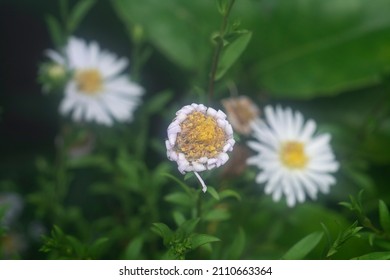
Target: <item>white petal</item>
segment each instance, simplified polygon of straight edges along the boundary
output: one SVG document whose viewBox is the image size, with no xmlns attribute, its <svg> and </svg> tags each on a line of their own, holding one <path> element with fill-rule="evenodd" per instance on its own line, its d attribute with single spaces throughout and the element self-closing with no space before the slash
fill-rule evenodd
<svg viewBox="0 0 390 280">
<path fill-rule="evenodd" d="M 217 115 L 217 111 L 214 109 L 210 107 L 207 109 L 207 115 L 214 117 Z"/>
<path fill-rule="evenodd" d="M 224 164 L 228 161 L 229 157 L 227 154 L 228 153 L 220 153 L 218 156 L 217 167 L 218 167 Z"/>
<path fill-rule="evenodd" d="M 307 142 L 313 135 L 315 131 L 316 127 L 316 123 L 312 120 L 308 120 L 305 125 L 301 134 L 299 138 L 300 141 Z"/>
<path fill-rule="evenodd" d="M 225 144 L 225 146 L 223 148 L 223 152 L 225 152 L 226 154 L 226 152 L 231 150 L 232 149 L 232 145 L 229 143 Z"/>
<path fill-rule="evenodd" d="M 202 164 L 195 162 L 192 163 L 194 170 L 194 171 L 199 172 L 204 171 L 206 170 L 206 166 L 205 166 Z"/>
<path fill-rule="evenodd" d="M 70 67 L 73 69 L 77 69 L 88 68 L 91 66 L 87 65 L 87 61 L 86 60 L 88 56 L 88 52 L 86 44 L 83 40 L 73 37 L 71 37 L 66 48 L 66 53 L 69 60 Z"/>
<path fill-rule="evenodd" d="M 167 139 L 165 142 L 166 148 L 167 150 L 171 150 L 173 147 Z"/>
<path fill-rule="evenodd" d="M 180 132 L 181 132 L 181 127 L 179 125 L 175 124 L 176 125 L 170 126 L 168 127 L 167 131 L 168 135 L 172 134 L 176 134 Z"/>
<path fill-rule="evenodd" d="M 283 191 L 286 197 L 287 204 L 289 207 L 293 207 L 295 205 L 296 201 L 295 193 L 292 186 L 290 181 L 285 179 L 282 181 Z"/>
<path fill-rule="evenodd" d="M 339 166 L 338 162 L 334 161 L 326 162 L 317 162 L 313 161 L 315 162 L 311 162 L 308 167 L 308 170 L 319 172 L 336 172 L 339 168 Z"/>
<path fill-rule="evenodd" d="M 82 119 L 83 115 L 85 111 L 84 104 L 80 103 L 78 103 L 75 107 L 72 114 L 72 119 L 76 122 L 80 122 Z"/>
<path fill-rule="evenodd" d="M 225 127 L 225 132 L 228 137 L 232 136 L 233 134 L 233 129 L 231 125 L 229 124 L 228 123 Z"/>
<path fill-rule="evenodd" d="M 328 174 L 326 174 L 315 172 L 308 171 L 306 172 L 306 176 L 307 176 L 315 182 L 318 186 L 321 192 L 326 193 L 330 192 L 329 191 L 330 185 L 333 185 L 336 181 L 334 177 Z"/>
<path fill-rule="evenodd" d="M 264 143 L 269 146 L 274 148 L 275 150 L 279 145 L 280 141 L 276 134 L 263 122 L 260 120 L 255 120 L 251 125 L 254 135 L 260 142 Z"/>
<path fill-rule="evenodd" d="M 268 194 L 272 193 L 275 189 L 276 186 L 281 184 L 281 182 L 283 175 L 284 174 L 282 170 L 277 170 L 277 171 L 270 173 L 269 172 L 266 174 L 270 174 L 267 176 L 271 178 L 270 179 L 265 188 L 265 193 Z"/>
<path fill-rule="evenodd" d="M 313 154 L 317 152 L 322 148 L 327 146 L 329 142 L 331 137 L 330 134 L 326 133 L 322 134 L 317 136 L 309 142 L 308 141 L 307 146 L 306 148 L 308 153 Z"/>
<path fill-rule="evenodd" d="M 87 63 L 92 67 L 96 67 L 98 66 L 99 56 L 100 49 L 97 43 L 96 42 L 92 42 L 89 44 L 88 53 L 88 61 Z"/>
<path fill-rule="evenodd" d="M 285 119 L 285 134 L 287 139 L 292 139 L 296 138 L 295 136 L 296 132 L 294 131 L 293 116 L 292 110 L 291 108 L 287 108 L 284 113 Z"/>
<path fill-rule="evenodd" d="M 283 190 L 281 185 L 277 185 L 272 195 L 272 197 L 273 201 L 277 202 L 278 200 L 279 202 L 282 196 Z"/>
<path fill-rule="evenodd" d="M 107 110 L 116 120 L 121 121 L 131 120 L 132 116 L 132 104 L 129 102 L 124 101 L 126 100 L 121 100 L 114 95 L 112 95 L 107 93 L 101 95 L 102 104 Z"/>
<path fill-rule="evenodd" d="M 59 110 L 62 115 L 67 115 L 76 105 L 76 99 L 72 98 L 65 97 L 61 102 L 60 105 Z"/>
<path fill-rule="evenodd" d="M 247 164 L 250 165 L 258 165 L 259 160 L 259 156 L 251 156 L 253 157 L 249 157 L 246 161 Z"/>
<path fill-rule="evenodd" d="M 216 116 L 218 119 L 222 119 L 225 120 L 227 116 L 226 115 L 223 111 L 219 110 L 218 111 L 216 115 Z"/>
<path fill-rule="evenodd" d="M 45 52 L 46 56 L 47 56 L 52 60 L 57 63 L 61 65 L 66 65 L 65 58 L 57 52 L 53 50 L 46 50 Z"/>
<path fill-rule="evenodd" d="M 270 106 L 266 106 L 265 109 L 265 115 L 268 122 L 272 131 L 276 134 L 279 139 L 283 139 L 283 130 L 284 128 L 277 118 L 275 113 L 272 107 Z"/>
<path fill-rule="evenodd" d="M 127 78 L 123 76 L 119 76 L 119 77 L 105 81 L 105 85 L 104 86 L 107 91 L 114 93 L 125 98 L 131 98 L 134 100 L 138 100 L 138 97 L 142 95 L 144 93 L 144 89 L 137 84 L 132 82 Z"/>
<path fill-rule="evenodd" d="M 224 130 L 225 130 L 226 125 L 228 125 L 227 121 L 222 119 L 217 119 L 218 126 Z"/>
<path fill-rule="evenodd" d="M 307 194 L 309 195 L 311 199 L 315 200 L 317 197 L 317 192 L 318 192 L 317 188 L 315 184 L 310 178 L 310 177 L 304 175 L 302 172 L 298 171 L 296 174 L 298 179 L 304 187 L 306 191 Z"/>
<path fill-rule="evenodd" d="M 266 182 L 267 180 L 268 182 L 269 176 L 268 177 L 267 173 L 264 172 L 260 172 L 256 177 L 255 181 L 257 182 L 255 183 L 261 184 Z"/>
<path fill-rule="evenodd" d="M 303 189 L 303 187 L 298 180 L 296 174 L 292 173 L 294 174 L 291 174 L 290 179 L 292 183 L 292 187 L 294 188 L 294 191 L 296 195 L 298 201 L 301 203 L 305 201 L 305 193 Z"/>
</svg>

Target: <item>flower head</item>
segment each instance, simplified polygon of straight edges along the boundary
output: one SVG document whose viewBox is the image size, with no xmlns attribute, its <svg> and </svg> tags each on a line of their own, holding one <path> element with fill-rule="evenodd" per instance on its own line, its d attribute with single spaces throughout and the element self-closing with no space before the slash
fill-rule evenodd
<svg viewBox="0 0 390 280">
<path fill-rule="evenodd" d="M 138 85 L 128 80 L 125 76 L 121 74 L 128 65 L 127 59 L 123 58 L 117 58 L 117 56 L 109 52 L 101 50 L 99 46 L 95 41 L 88 44 L 83 40 L 71 37 L 64 51 L 65 57 L 52 50 L 47 51 L 47 55 L 55 62 L 66 67 L 72 74 L 70 79 L 65 88 L 65 96 L 60 105 L 60 112 L 64 115 L 71 114 L 73 120 L 77 122 L 84 121 L 95 121 L 101 124 L 112 125 L 114 119 L 118 121 L 131 121 L 133 117 L 133 113 L 139 102 L 139 97 L 143 94 L 143 89 Z"/>
<path fill-rule="evenodd" d="M 222 104 L 227 112 L 227 117 L 230 122 L 235 130 L 236 131 L 244 135 L 249 135 L 252 131 L 250 123 L 260 115 L 260 111 L 256 105 L 252 101 L 249 97 L 242 95 L 241 96 L 228 98 L 222 100 Z"/>
<path fill-rule="evenodd" d="M 272 194 L 274 201 L 279 201 L 283 193 L 286 198 L 288 206 L 293 207 L 297 201 L 301 203 L 305 201 L 306 193 L 313 201 L 317 196 L 317 192 L 328 193 L 331 185 L 335 184 L 335 177 L 329 174 L 337 171 L 339 167 L 329 143 L 331 138 L 329 133 L 314 135 L 317 126 L 313 120 L 308 120 L 305 124 L 301 112 L 293 112 L 290 107 L 284 110 L 279 106 L 275 109 L 268 105 L 264 110 L 266 121 L 258 119 L 252 123 L 253 131 L 253 136 L 259 141 L 249 141 L 248 144 L 252 149 L 258 152 L 258 154 L 248 159 L 248 163 L 257 166 L 261 171 L 256 178 L 256 183 L 266 183 L 265 188 L 265 194 Z"/>
<path fill-rule="evenodd" d="M 226 119 L 226 115 L 221 111 L 203 105 L 193 104 L 185 106 L 176 113 L 176 117 L 169 126 L 167 131 L 168 135 L 168 140 L 166 140 L 167 156 L 169 160 L 178 162 L 178 169 L 183 175 L 187 172 L 194 172 L 201 183 L 204 192 L 208 189 L 197 172 L 213 169 L 226 163 L 229 158 L 227 152 L 232 150 L 235 143 L 233 136 L 233 131 L 231 126 Z"/>
</svg>

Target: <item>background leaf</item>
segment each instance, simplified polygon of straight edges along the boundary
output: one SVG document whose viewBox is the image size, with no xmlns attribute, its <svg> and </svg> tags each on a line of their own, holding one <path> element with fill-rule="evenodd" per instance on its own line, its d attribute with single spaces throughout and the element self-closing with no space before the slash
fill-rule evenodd
<svg viewBox="0 0 390 280">
<path fill-rule="evenodd" d="M 46 22 L 48 26 L 50 36 L 56 47 L 60 47 L 65 43 L 65 39 L 64 35 L 65 35 L 58 20 L 53 16 L 51 15 L 47 15 L 46 18 Z"/>
<path fill-rule="evenodd" d="M 70 32 L 74 32 L 80 23 L 87 14 L 91 8 L 92 8 L 96 1 L 97 0 L 83 0 L 77 2 L 74 7 L 70 14 L 68 25 L 69 30 Z"/>
<path fill-rule="evenodd" d="M 375 252 L 367 254 L 354 258 L 356 260 L 389 260 L 390 258 L 390 252 L 388 251 L 386 252 Z"/>
<path fill-rule="evenodd" d="M 166 224 L 162 223 L 153 223 L 151 230 L 156 233 L 162 237 L 164 241 L 164 244 L 167 244 L 171 239 L 173 235 L 173 233 L 172 231 Z"/>
<path fill-rule="evenodd" d="M 194 249 L 195 249 L 205 244 L 209 244 L 208 243 L 220 241 L 220 239 L 214 236 L 209 235 L 205 234 L 194 234 L 191 238 L 191 248 Z"/>
<path fill-rule="evenodd" d="M 219 80 L 229 69 L 237 60 L 245 50 L 252 36 L 252 32 L 247 31 L 243 30 L 236 33 L 232 41 L 228 43 L 228 45 L 223 48 L 217 69 L 215 80 Z"/>
<path fill-rule="evenodd" d="M 390 216 L 389 211 L 386 205 L 383 200 L 379 200 L 379 215 L 380 223 L 382 227 L 385 232 L 390 233 Z"/>
<path fill-rule="evenodd" d="M 126 0 L 116 0 L 111 2 L 113 2 L 115 10 L 127 26 L 131 26 L 134 24 L 140 24 L 144 29 L 150 42 L 173 62 L 185 69 L 190 70 L 199 69 L 199 66 L 205 66 L 211 50 L 209 38 L 213 24 L 219 19 L 217 9 L 210 9 L 212 2 L 203 0 L 191 1 L 184 1 L 166 0 L 162 1 L 146 0 L 142 1 Z M 153 9 L 149 8 L 153 5 Z"/>
<path fill-rule="evenodd" d="M 235 237 L 229 248 L 228 252 L 227 253 L 227 259 L 240 259 L 241 256 L 246 244 L 246 238 L 244 230 L 241 228 L 239 228 L 239 229 L 235 235 Z"/>
<path fill-rule="evenodd" d="M 253 38 L 250 60 L 255 61 L 256 74 L 255 78 L 259 81 L 258 85 L 278 97 L 307 98 L 322 95 L 332 95 L 345 91 L 379 83 L 381 74 L 389 72 L 390 53 L 387 51 L 390 46 L 388 35 L 390 28 L 390 17 L 386 14 L 390 7 L 390 2 L 386 0 L 369 1 L 361 0 L 351 0 L 347 1 L 331 0 L 327 1 L 315 0 L 292 1 L 288 0 L 278 0 L 274 1 L 262 1 L 253 7 L 255 13 L 251 27 L 258 30 L 258 35 Z"/>
<path fill-rule="evenodd" d="M 315 232 L 305 237 L 298 242 L 289 250 L 283 255 L 282 259 L 291 260 L 297 260 L 304 259 L 304 257 L 308 254 L 318 245 L 321 240 L 323 236 L 323 232 Z"/>
</svg>

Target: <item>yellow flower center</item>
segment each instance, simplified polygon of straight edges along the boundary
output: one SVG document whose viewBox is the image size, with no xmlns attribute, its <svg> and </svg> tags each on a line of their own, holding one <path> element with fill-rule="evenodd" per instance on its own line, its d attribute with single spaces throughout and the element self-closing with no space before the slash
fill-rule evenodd
<svg viewBox="0 0 390 280">
<path fill-rule="evenodd" d="M 303 143 L 295 141 L 288 141 L 283 144 L 280 153 L 280 157 L 285 166 L 291 169 L 301 169 L 305 167 L 308 161 L 308 158 L 306 154 L 305 155 L 304 147 Z"/>
<path fill-rule="evenodd" d="M 100 73 L 97 69 L 87 69 L 77 72 L 75 77 L 78 89 L 82 92 L 87 94 L 94 95 L 100 91 L 101 91 L 103 85 L 103 81 L 102 77 Z"/>
<path fill-rule="evenodd" d="M 215 118 L 206 115 L 200 112 L 192 112 L 187 117 L 180 125 L 182 131 L 178 134 L 175 147 L 177 151 L 184 154 L 187 160 L 196 160 L 203 157 L 212 158 L 216 157 L 222 151 L 226 141 L 226 135 L 223 129 L 219 127 Z"/>
</svg>

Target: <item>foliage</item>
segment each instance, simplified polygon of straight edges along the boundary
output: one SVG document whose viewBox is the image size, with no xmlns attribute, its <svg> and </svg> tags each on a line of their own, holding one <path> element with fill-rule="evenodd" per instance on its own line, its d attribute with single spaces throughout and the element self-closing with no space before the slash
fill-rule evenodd
<svg viewBox="0 0 390 280">
<path fill-rule="evenodd" d="M 71 35 L 101 40 L 104 47 L 130 59 L 130 77 L 145 88 L 145 93 L 131 123 L 115 123 L 111 128 L 91 123 L 75 123 L 58 115 L 57 108 L 68 76 L 53 78 L 50 74 L 53 64 L 42 56 L 38 69 L 38 82 L 50 95 L 41 96 L 41 89 L 32 89 L 33 96 L 25 94 L 22 103 L 10 85 L 7 97 L 1 97 L 2 145 L 0 171 L 0 256 L 4 258 L 25 259 L 357 259 L 361 260 L 390 259 L 390 206 L 389 172 L 390 108 L 389 89 L 390 41 L 387 35 L 390 28 L 389 1 L 340 0 L 215 0 L 166 0 L 58 1 L 58 7 L 46 6 L 51 1 L 40 0 L 33 4 L 20 3 L 28 11 L 33 11 L 46 24 L 49 40 L 45 46 L 61 50 Z M 167 161 L 165 144 L 166 130 L 176 111 L 185 104 L 206 103 L 222 110 L 221 99 L 242 94 L 250 96 L 259 107 L 277 103 L 301 110 L 306 117 L 318 120 L 320 132 L 329 132 L 332 136 L 331 143 L 341 167 L 337 175 L 337 182 L 326 196 L 322 194 L 314 201 L 308 200 L 291 209 L 283 202 L 275 202 L 264 193 L 263 185 L 257 184 L 255 170 L 245 165 L 245 159 L 202 174 L 208 188 L 204 194 L 192 173 L 180 175 L 175 162 Z M 21 194 L 25 203 L 22 214 L 6 225 L 2 222 L 8 210 L 1 205 L 1 196 L 11 192 Z M 21 118 L 31 132 L 13 132 Z M 244 146 L 250 137 L 235 134 L 236 144 Z M 234 171 L 243 165 L 242 172 Z"/>
</svg>

